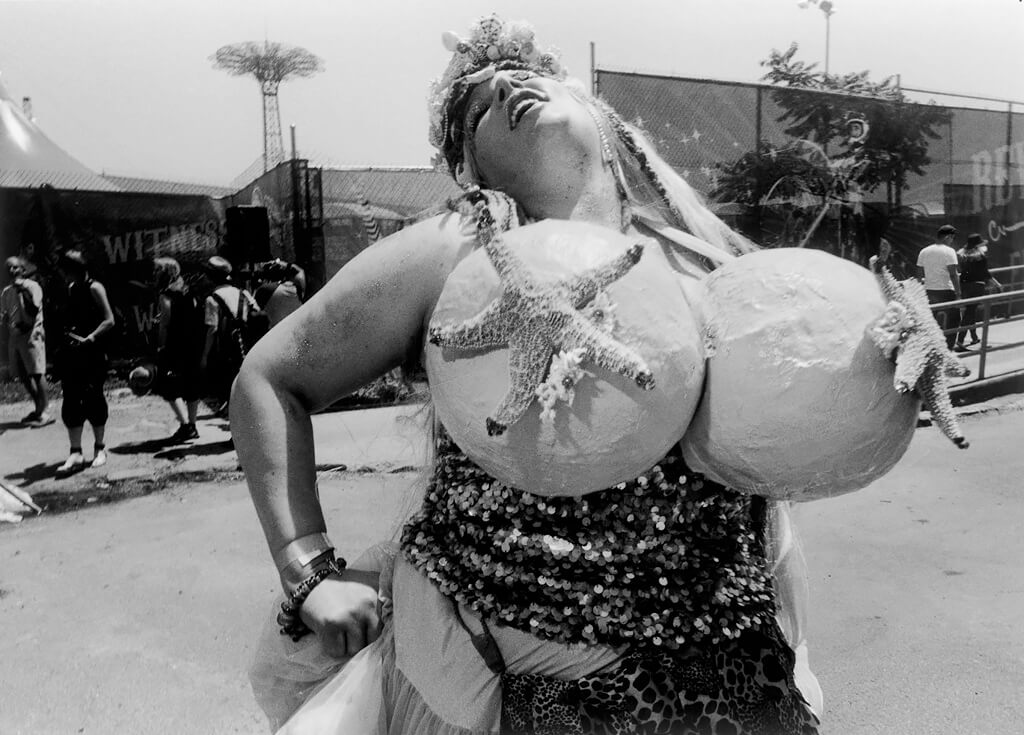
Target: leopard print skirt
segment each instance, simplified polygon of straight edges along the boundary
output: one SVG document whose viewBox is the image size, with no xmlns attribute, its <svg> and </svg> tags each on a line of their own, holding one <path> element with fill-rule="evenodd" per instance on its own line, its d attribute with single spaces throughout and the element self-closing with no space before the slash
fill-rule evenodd
<svg viewBox="0 0 1024 735">
<path fill-rule="evenodd" d="M 793 680 L 793 654 L 778 631 L 746 631 L 741 638 L 698 651 L 655 651 L 630 653 L 613 669 L 586 678 L 566 681 L 542 676 L 503 674 L 503 735 L 805 735 L 817 735 L 819 722 L 804 700 Z"/>
</svg>

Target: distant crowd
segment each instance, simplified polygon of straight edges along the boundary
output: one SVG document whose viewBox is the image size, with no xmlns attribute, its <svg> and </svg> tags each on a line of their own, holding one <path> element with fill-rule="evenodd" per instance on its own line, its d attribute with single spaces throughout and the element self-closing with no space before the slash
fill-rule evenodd
<svg viewBox="0 0 1024 735">
<path fill-rule="evenodd" d="M 930 304 L 944 304 L 965 299 L 972 299 L 1002 291 L 1002 285 L 989 271 L 987 242 L 980 234 L 969 234 L 964 245 L 957 250 L 955 246 L 958 233 L 953 225 L 945 224 L 937 230 L 937 241 L 921 249 L 916 262 L 916 276 L 923 283 Z M 965 342 L 969 333 L 971 346 L 980 342 L 978 334 L 978 303 L 933 309 L 937 321 L 946 332 L 947 347 L 958 352 L 966 352 L 970 348 Z M 883 263 L 891 258 L 891 248 L 883 238 L 880 256 Z"/>
<path fill-rule="evenodd" d="M 298 266 L 277 259 L 254 266 L 251 291 L 233 280 L 233 265 L 223 257 L 213 255 L 204 262 L 200 279 L 185 280 L 180 262 L 167 256 L 154 259 L 152 284 L 158 304 L 158 327 L 151 354 L 139 359 L 128 374 L 128 384 L 136 394 L 156 393 L 168 403 L 179 426 L 163 443 L 169 445 L 187 443 L 200 437 L 196 421 L 199 404 L 205 401 L 218 415 L 225 416 L 231 385 L 248 350 L 264 333 L 300 307 L 306 296 L 305 272 Z M 49 340 L 53 353 L 48 361 L 43 286 L 28 272 L 29 264 L 17 256 L 5 260 L 10 282 L 0 293 L 0 329 L 6 330 L 9 372 L 22 383 L 34 406 L 21 422 L 26 428 L 38 428 L 54 423 L 45 379 L 49 373 L 59 379 L 62 391 L 60 415 L 68 433 L 70 449 L 67 459 L 57 469 L 58 476 L 67 476 L 87 467 L 102 467 L 108 460 L 104 438 L 109 413 L 104 388 L 110 371 L 109 344 L 116 322 L 104 285 L 92 277 L 84 254 L 76 249 L 62 252 L 57 265 L 63 286 L 59 338 Z M 93 429 L 93 452 L 87 460 L 82 441 L 86 423 Z"/>
</svg>

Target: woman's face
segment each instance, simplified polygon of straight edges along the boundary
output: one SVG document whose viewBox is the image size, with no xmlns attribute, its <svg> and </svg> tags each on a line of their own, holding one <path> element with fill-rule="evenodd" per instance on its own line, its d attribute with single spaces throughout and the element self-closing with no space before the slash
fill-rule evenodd
<svg viewBox="0 0 1024 735">
<path fill-rule="evenodd" d="M 502 71 L 473 89 L 466 108 L 467 153 L 471 158 L 479 175 L 489 187 L 503 190 L 519 200 L 533 190 L 546 190 L 568 181 L 567 177 L 586 171 L 592 161 L 600 162 L 600 139 L 595 122 L 581 100 L 576 97 L 560 82 L 526 72 Z"/>
</svg>

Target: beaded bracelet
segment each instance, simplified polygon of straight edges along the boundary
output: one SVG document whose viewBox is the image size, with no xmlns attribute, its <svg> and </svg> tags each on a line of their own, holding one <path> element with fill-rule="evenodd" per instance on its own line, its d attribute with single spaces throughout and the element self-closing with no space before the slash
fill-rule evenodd
<svg viewBox="0 0 1024 735">
<path fill-rule="evenodd" d="M 300 583 L 288 598 L 282 603 L 280 612 L 277 617 L 277 623 L 281 626 L 280 633 L 291 637 L 293 641 L 297 641 L 312 631 L 301 619 L 299 612 L 304 602 L 315 587 L 330 575 L 335 574 L 340 574 L 345 570 L 347 563 L 342 557 L 331 559 L 314 571 Z"/>
</svg>

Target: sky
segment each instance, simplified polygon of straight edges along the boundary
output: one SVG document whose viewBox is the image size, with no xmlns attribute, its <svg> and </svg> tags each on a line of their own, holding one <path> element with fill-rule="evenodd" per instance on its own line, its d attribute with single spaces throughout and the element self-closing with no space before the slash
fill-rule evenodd
<svg viewBox="0 0 1024 735">
<path fill-rule="evenodd" d="M 463 34 L 474 19 L 491 12 L 532 23 L 542 46 L 557 45 L 570 72 L 585 79 L 589 74 L 592 42 L 598 68 L 757 83 L 765 71 L 759 64 L 773 50 L 799 44 L 798 59 L 824 65 L 827 29 L 830 72 L 870 71 L 874 80 L 897 74 L 905 87 L 987 96 L 1024 103 L 1024 4 L 1019 0 L 834 0 L 835 10 L 829 21 L 815 4 L 803 9 L 794 0 L 290 0 L 0 0 L 0 78 L 15 100 L 31 97 L 35 120 L 52 140 L 93 170 L 107 174 L 224 185 L 236 180 L 263 153 L 262 106 L 257 82 L 214 69 L 209 57 L 224 44 L 267 39 L 303 47 L 321 57 L 326 70 L 314 77 L 283 83 L 279 99 L 286 151 L 290 150 L 290 126 L 295 125 L 298 153 L 324 166 L 428 166 L 432 152 L 427 142 L 426 90 L 431 79 L 441 74 L 449 58 L 439 39 L 445 29 Z M 935 97 L 943 102 L 971 106 L 979 103 Z"/>
</svg>

